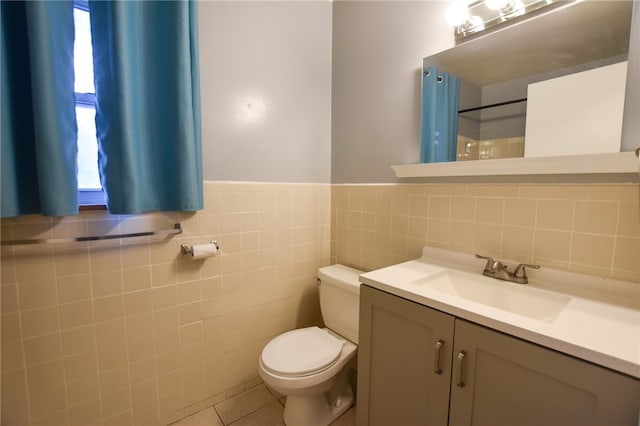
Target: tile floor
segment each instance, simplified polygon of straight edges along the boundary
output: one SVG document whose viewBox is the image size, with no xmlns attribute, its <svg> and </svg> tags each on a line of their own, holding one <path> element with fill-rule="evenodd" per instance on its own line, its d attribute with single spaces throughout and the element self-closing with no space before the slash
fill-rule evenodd
<svg viewBox="0 0 640 426">
<path fill-rule="evenodd" d="M 245 392 L 183 419 L 170 426 L 285 426 L 282 417 L 284 407 L 284 398 L 278 399 L 265 385 L 262 384 Z M 355 408 L 353 407 L 334 422 L 331 426 L 355 426 Z"/>
</svg>

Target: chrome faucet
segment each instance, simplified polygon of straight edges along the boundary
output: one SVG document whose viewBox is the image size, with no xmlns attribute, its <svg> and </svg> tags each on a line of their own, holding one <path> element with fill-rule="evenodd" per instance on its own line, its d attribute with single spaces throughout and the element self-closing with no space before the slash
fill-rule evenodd
<svg viewBox="0 0 640 426">
<path fill-rule="evenodd" d="M 519 264 L 515 267 L 513 272 L 508 271 L 508 266 L 504 264 L 499 260 L 495 260 L 490 257 L 475 254 L 477 258 L 485 259 L 487 262 L 483 271 L 483 275 L 502 280 L 509 281 L 521 284 L 528 284 L 528 278 L 526 274 L 525 267 L 536 269 L 540 269 L 540 265 L 527 264 L 523 263 Z"/>
</svg>

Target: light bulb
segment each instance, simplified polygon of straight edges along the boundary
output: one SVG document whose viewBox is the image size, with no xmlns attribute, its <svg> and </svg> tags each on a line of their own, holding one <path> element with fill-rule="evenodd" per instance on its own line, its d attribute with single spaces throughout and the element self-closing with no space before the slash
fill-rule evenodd
<svg viewBox="0 0 640 426">
<path fill-rule="evenodd" d="M 466 22 L 469 18 L 469 12 L 468 5 L 466 0 L 457 0 L 450 5 L 446 12 L 446 22 L 450 25 L 455 27 L 461 25 Z"/>
<path fill-rule="evenodd" d="M 520 0 L 515 0 L 511 8 L 511 13 L 512 11 L 513 16 L 520 16 L 524 14 L 525 14 L 526 9 L 522 1 Z"/>
<path fill-rule="evenodd" d="M 509 7 L 512 2 L 512 0 L 485 0 L 485 3 L 486 7 L 492 10 L 502 10 Z"/>
</svg>

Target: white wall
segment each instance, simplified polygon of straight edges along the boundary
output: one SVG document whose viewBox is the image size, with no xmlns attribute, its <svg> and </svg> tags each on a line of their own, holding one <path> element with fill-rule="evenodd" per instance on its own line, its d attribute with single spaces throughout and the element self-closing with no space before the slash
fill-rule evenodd
<svg viewBox="0 0 640 426">
<path fill-rule="evenodd" d="M 331 2 L 325 0 L 300 2 L 226 1 L 204 1 L 199 3 L 200 57 L 200 75 L 202 110 L 203 152 L 203 174 L 205 180 L 330 183 L 331 119 Z"/>
<path fill-rule="evenodd" d="M 627 75 L 627 86 L 624 110 L 621 151 L 630 151 L 634 150 L 640 146 L 640 120 L 637 119 L 640 114 L 640 79 L 637 77 L 640 72 L 640 0 L 635 0 L 634 4 L 631 27 Z"/>
<path fill-rule="evenodd" d="M 332 111 L 332 182 L 338 183 L 392 182 L 397 181 L 390 167 L 392 164 L 415 163 L 419 158 L 421 58 L 454 46 L 453 31 L 445 22 L 445 12 L 448 2 L 442 1 L 335 1 L 333 5 L 333 78 Z"/>
<path fill-rule="evenodd" d="M 397 182 L 390 165 L 416 162 L 419 157 L 420 66 L 422 58 L 453 46 L 453 31 L 443 22 L 447 1 L 326 1 L 200 1 L 200 43 L 204 176 L 206 180 L 277 182 L 315 182 L 326 183 Z M 632 120 L 626 119 L 622 146 L 632 150 L 637 144 Z M 627 99 L 627 110 L 632 110 L 634 99 Z"/>
</svg>

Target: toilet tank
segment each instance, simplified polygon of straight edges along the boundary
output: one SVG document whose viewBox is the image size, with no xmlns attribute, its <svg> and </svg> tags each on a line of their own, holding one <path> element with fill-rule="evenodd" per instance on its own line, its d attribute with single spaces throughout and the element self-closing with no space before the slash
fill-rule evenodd
<svg viewBox="0 0 640 426">
<path fill-rule="evenodd" d="M 331 330 L 353 342 L 358 344 L 359 310 L 359 301 L 360 283 L 357 277 L 364 272 L 342 265 L 337 264 L 320 268 L 318 272 L 320 305 L 323 319 L 326 326 Z"/>
</svg>

